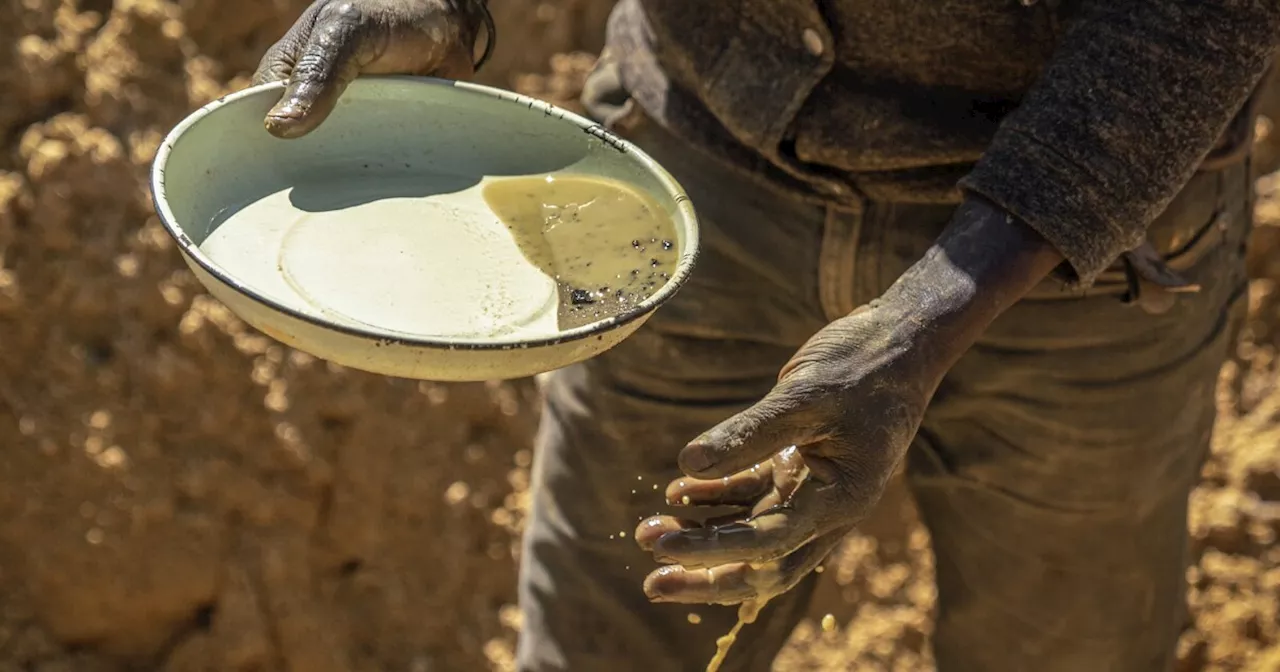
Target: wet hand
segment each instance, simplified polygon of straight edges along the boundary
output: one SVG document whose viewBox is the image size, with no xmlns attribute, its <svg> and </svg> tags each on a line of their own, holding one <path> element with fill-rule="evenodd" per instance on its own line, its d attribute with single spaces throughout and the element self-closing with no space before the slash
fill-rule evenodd
<svg viewBox="0 0 1280 672">
<path fill-rule="evenodd" d="M 265 53 L 253 78 L 254 84 L 278 81 L 288 82 L 280 102 L 271 109 L 264 122 L 268 131 L 281 138 L 296 138 L 313 130 L 328 116 L 348 84 L 360 74 L 416 74 L 458 79 L 470 78 L 479 64 L 473 61 L 473 47 L 481 27 L 488 27 L 488 45 L 493 41 L 492 25 L 482 0 L 316 0 L 277 43 Z"/>
<path fill-rule="evenodd" d="M 741 505 L 743 513 L 702 523 L 662 515 L 641 522 L 635 539 L 665 565 L 648 576 L 643 587 L 653 601 L 730 604 L 772 597 L 798 584 L 873 507 L 914 437 L 927 406 L 944 374 L 996 318 L 1064 260 L 1061 254 L 1029 226 L 981 197 L 969 196 L 932 247 L 877 300 L 819 331 L 784 367 L 775 388 L 758 403 L 695 439 L 680 454 L 680 468 L 691 477 L 675 481 L 666 492 L 673 505 Z"/>
<path fill-rule="evenodd" d="M 921 325 L 911 318 L 911 310 L 875 302 L 819 331 L 785 366 L 774 389 L 762 401 L 693 440 L 680 454 L 681 469 L 691 477 L 675 480 L 666 491 L 668 502 L 676 506 L 742 506 L 742 513 L 700 523 L 667 515 L 643 520 L 636 531 L 636 541 L 666 565 L 649 574 L 643 588 L 652 601 L 729 604 L 770 597 L 790 589 L 820 562 L 875 504 L 914 437 L 926 407 L 949 362 L 923 345 Z"/>
</svg>

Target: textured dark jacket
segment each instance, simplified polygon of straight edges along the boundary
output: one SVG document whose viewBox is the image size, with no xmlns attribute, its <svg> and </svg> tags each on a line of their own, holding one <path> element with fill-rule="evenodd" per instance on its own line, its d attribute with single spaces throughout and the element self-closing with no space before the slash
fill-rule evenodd
<svg viewBox="0 0 1280 672">
<path fill-rule="evenodd" d="M 965 189 L 983 195 L 1026 221 L 1062 251 L 1085 285 L 1123 252 L 1141 243 L 1146 228 L 1217 144 L 1225 151 L 1243 143 L 1228 127 L 1248 130 L 1251 120 L 1240 112 L 1265 70 L 1280 38 L 1280 0 L 620 0 L 610 21 L 606 50 L 619 66 L 624 85 L 647 114 L 685 138 L 740 161 L 762 161 L 832 199 L 953 200 Z"/>
</svg>

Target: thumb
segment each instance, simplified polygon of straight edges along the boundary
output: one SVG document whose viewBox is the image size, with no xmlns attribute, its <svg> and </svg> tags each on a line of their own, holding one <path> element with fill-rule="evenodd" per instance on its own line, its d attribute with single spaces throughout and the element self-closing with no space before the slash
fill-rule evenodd
<svg viewBox="0 0 1280 672">
<path fill-rule="evenodd" d="M 765 461 L 788 447 L 812 443 L 819 438 L 822 427 L 809 396 L 796 388 L 782 383 L 756 404 L 709 430 L 688 444 L 681 452 L 679 458 L 680 467 L 687 475 L 698 478 L 721 478 L 746 469 Z"/>
<path fill-rule="evenodd" d="M 267 114 L 265 124 L 267 131 L 280 138 L 297 138 L 309 133 L 321 124 L 333 110 L 338 99 L 351 81 L 360 73 L 359 57 L 365 48 L 367 24 L 360 10 L 349 3 L 327 3 L 320 8 L 305 42 L 294 42 L 300 44 L 283 97 Z"/>
</svg>

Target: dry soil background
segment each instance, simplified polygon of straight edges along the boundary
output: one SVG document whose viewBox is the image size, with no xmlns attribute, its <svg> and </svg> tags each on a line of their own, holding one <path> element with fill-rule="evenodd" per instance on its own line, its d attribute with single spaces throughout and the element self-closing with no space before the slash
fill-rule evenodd
<svg viewBox="0 0 1280 672">
<path fill-rule="evenodd" d="M 301 0 L 0 0 L 0 672 L 397 671 L 508 669 L 519 615 L 513 606 L 514 556 L 524 507 L 536 391 L 530 382 L 441 386 L 386 379 L 344 370 L 290 351 L 247 329 L 202 293 L 153 218 L 144 186 L 146 168 L 163 133 L 188 110 L 244 83 L 258 56 L 306 4 Z M 1280 185 L 1263 179 L 1252 326 L 1222 386 L 1223 423 L 1203 485 L 1196 493 L 1192 526 L 1201 560 L 1189 574 L 1193 615 L 1181 647 L 1182 670 L 1280 670 L 1280 553 L 1271 546 L 1280 527 L 1280 399 L 1274 362 L 1280 316 L 1280 259 L 1271 254 L 1280 221 Z M 806 623 L 779 662 L 784 670 L 927 670 L 928 610 L 933 600 L 927 538 L 898 489 L 830 564 L 814 615 L 835 614 L 840 625 L 830 633 Z M 570 101 L 598 43 L 609 0 L 492 0 L 505 38 L 486 79 Z"/>
</svg>

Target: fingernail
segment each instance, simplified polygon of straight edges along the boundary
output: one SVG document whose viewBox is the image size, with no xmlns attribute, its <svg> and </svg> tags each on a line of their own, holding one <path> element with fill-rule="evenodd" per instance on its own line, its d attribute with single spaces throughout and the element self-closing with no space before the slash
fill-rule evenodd
<svg viewBox="0 0 1280 672">
<path fill-rule="evenodd" d="M 307 129 L 299 124 L 291 123 L 276 119 L 268 118 L 265 127 L 269 133 L 276 137 L 284 139 L 295 139 L 306 134 Z"/>
<path fill-rule="evenodd" d="M 705 445 L 697 443 L 690 443 L 680 458 L 686 469 L 696 472 L 701 472 L 712 466 L 711 460 L 707 453 L 708 449 Z"/>
<path fill-rule="evenodd" d="M 306 99 L 294 93 L 290 92 L 285 94 L 272 108 L 268 113 L 268 116 L 283 118 L 298 118 L 305 115 L 311 106 Z"/>
<path fill-rule="evenodd" d="M 673 569 L 669 567 L 662 567 L 649 575 L 643 583 L 642 589 L 648 599 L 654 602 L 661 602 L 666 600 L 666 596 L 658 589 L 658 583 L 667 575 L 671 573 Z"/>
<path fill-rule="evenodd" d="M 648 587 L 645 587 L 644 591 L 647 598 L 654 603 L 661 603 L 668 602 L 671 600 L 670 596 L 666 594 Z"/>
<path fill-rule="evenodd" d="M 297 119 L 301 116 L 300 110 L 292 105 L 280 105 L 270 110 L 267 115 L 268 118 L 279 121 L 285 121 Z"/>
<path fill-rule="evenodd" d="M 265 123 L 267 130 L 280 137 L 290 137 L 298 133 L 301 129 L 299 122 L 305 114 L 305 109 L 290 102 L 282 102 L 270 110 L 266 116 Z"/>
</svg>

